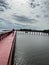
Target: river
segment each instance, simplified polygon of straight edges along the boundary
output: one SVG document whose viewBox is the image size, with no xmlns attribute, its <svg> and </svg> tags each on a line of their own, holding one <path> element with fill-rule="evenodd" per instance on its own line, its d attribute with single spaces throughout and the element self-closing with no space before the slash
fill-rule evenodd
<svg viewBox="0 0 49 65">
<path fill-rule="evenodd" d="M 14 65 L 49 65 L 49 36 L 45 35 L 40 36 L 42 35 L 33 35 L 30 33 L 21 32 L 17 32 L 16 39 L 16 47 L 14 59 Z"/>
</svg>

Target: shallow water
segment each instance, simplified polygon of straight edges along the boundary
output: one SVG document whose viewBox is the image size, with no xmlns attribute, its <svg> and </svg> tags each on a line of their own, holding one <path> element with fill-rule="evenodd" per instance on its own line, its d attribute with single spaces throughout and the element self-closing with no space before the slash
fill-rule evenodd
<svg viewBox="0 0 49 65">
<path fill-rule="evenodd" d="M 15 52 L 14 65 L 49 65 L 49 36 L 47 35 L 41 35 L 43 36 L 39 35 L 32 35 L 31 33 L 17 32 L 16 41 L 16 48 Z"/>
</svg>

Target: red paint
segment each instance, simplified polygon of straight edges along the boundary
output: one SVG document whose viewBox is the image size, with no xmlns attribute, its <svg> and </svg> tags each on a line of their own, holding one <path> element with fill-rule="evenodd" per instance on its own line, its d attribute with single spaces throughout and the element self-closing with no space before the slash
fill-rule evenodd
<svg viewBox="0 0 49 65">
<path fill-rule="evenodd" d="M 15 34 L 12 33 L 1 41 L 0 42 L 0 65 L 11 65 L 12 54 L 14 45 L 14 41 L 16 32 L 13 33 Z"/>
</svg>

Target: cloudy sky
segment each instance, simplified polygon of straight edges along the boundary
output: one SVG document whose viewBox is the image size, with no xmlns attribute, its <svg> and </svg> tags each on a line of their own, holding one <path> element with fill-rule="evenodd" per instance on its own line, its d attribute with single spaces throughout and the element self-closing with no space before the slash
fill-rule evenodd
<svg viewBox="0 0 49 65">
<path fill-rule="evenodd" d="M 18 29 L 22 28 L 33 29 L 41 29 L 41 30 L 45 29 L 49 29 L 49 0 L 0 0 L 0 29 L 12 29 L 13 28 Z"/>
</svg>

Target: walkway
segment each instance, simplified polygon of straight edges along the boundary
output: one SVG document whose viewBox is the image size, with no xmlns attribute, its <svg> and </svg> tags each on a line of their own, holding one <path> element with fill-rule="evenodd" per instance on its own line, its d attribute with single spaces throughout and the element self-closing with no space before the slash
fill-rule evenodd
<svg viewBox="0 0 49 65">
<path fill-rule="evenodd" d="M 10 35 L 5 38 L 1 41 L 0 42 L 0 65 L 10 65 L 11 61 L 11 58 L 9 58 L 13 55 L 12 54 L 13 49 L 12 49 L 14 45 L 13 41 L 14 42 L 15 33 L 13 34 L 12 32 Z M 10 54 L 11 54 L 11 55 L 10 56 Z"/>
</svg>

